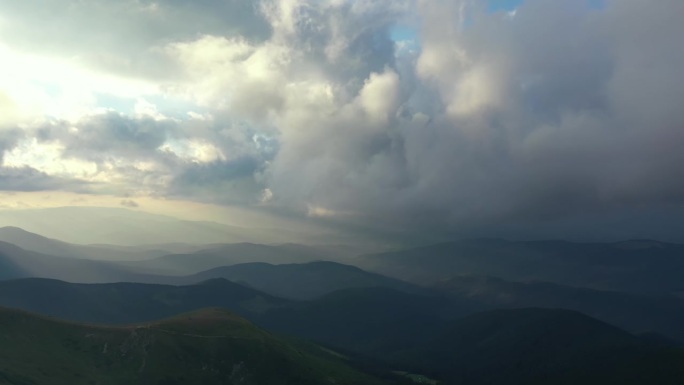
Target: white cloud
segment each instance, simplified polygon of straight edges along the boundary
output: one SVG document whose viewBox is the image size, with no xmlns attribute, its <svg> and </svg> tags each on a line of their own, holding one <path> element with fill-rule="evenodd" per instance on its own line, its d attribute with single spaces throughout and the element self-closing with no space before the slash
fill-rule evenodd
<svg viewBox="0 0 684 385">
<path fill-rule="evenodd" d="M 201 163 L 207 163 L 219 160 L 226 160 L 226 157 L 218 147 L 209 142 L 196 140 L 172 140 L 165 143 L 160 149 L 163 151 L 171 153 L 186 161 Z"/>
<path fill-rule="evenodd" d="M 398 76 L 394 71 L 387 69 L 384 73 L 380 74 L 374 73 L 365 81 L 364 87 L 360 91 L 358 99 L 362 107 L 368 114 L 370 119 L 383 122 L 387 122 L 390 116 L 396 112 L 398 108 L 400 80 Z"/>
<path fill-rule="evenodd" d="M 76 178 L 86 180 L 96 180 L 98 176 L 98 166 L 94 163 L 76 159 L 63 158 L 64 146 L 56 142 L 40 143 L 34 138 L 20 142 L 17 146 L 10 150 L 5 152 L 3 158 L 3 167 L 20 169 L 26 167 L 30 167 L 52 176 L 71 178 Z"/>
</svg>

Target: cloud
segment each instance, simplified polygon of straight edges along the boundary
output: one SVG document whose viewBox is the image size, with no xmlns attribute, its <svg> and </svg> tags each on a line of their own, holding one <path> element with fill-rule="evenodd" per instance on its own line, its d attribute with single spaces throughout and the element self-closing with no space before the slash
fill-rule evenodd
<svg viewBox="0 0 684 385">
<path fill-rule="evenodd" d="M 218 160 L 208 163 L 194 163 L 186 168 L 174 178 L 169 187 L 168 194 L 174 197 L 189 197 L 207 202 L 223 204 L 237 204 L 256 203 L 260 201 L 265 187 L 256 176 L 264 165 L 260 159 L 249 157 L 243 157 L 228 161 L 224 160 Z"/>
<path fill-rule="evenodd" d="M 511 222 L 543 222 L 589 212 L 615 212 L 639 205 L 661 206 L 681 203 L 680 175 L 683 158 L 671 148 L 682 145 L 684 118 L 676 106 L 683 89 L 677 68 L 684 63 L 674 37 L 684 32 L 672 15 L 679 2 L 640 7 L 638 2 L 616 2 L 598 11 L 579 2 L 555 3 L 529 0 L 510 18 L 461 6 L 458 2 L 419 2 L 421 51 L 417 59 L 410 57 L 387 62 L 388 71 L 398 73 L 400 86 L 368 99 L 381 103 L 397 99 L 387 120 L 381 123 L 353 108 L 355 104 L 341 98 L 324 115 L 313 109 L 294 115 L 291 109 L 279 116 L 283 145 L 271 166 L 273 200 L 284 199 L 287 206 L 302 200 L 326 212 L 351 211 L 367 214 L 370 221 L 465 231 L 471 228 Z M 356 81 L 366 85 L 386 72 L 378 72 Z M 401 71 L 403 65 L 414 66 L 417 79 Z M 647 41 L 659 41 L 643 50 L 636 42 L 647 46 Z M 396 89 L 409 91 L 409 97 L 398 95 Z"/>
<path fill-rule="evenodd" d="M 123 206 L 129 208 L 138 208 L 139 206 L 139 205 L 136 201 L 129 199 L 125 199 L 120 202 L 121 206 Z"/>
<path fill-rule="evenodd" d="M 77 180 L 77 179 L 55 177 L 29 167 L 23 167 L 17 168 L 9 167 L 0 168 L 0 185 L 4 191 L 20 191 L 24 192 L 41 191 L 70 191 L 86 193 L 91 192 L 87 182 Z"/>
<path fill-rule="evenodd" d="M 143 157 L 163 145 L 175 127 L 174 122 L 160 121 L 149 118 L 131 118 L 115 112 L 104 112 L 106 113 L 87 116 L 75 122 L 62 122 L 56 125 L 50 125 L 38 130 L 39 138 L 44 141 L 57 141 L 64 145 L 64 155 L 68 157 L 76 157 L 96 161 L 101 161 L 107 157 L 115 154 L 127 158 L 135 156 Z"/>
<path fill-rule="evenodd" d="M 55 121 L 44 123 L 18 131 L 25 136 L 8 144 L 4 154 L 4 166 L 16 169 L 29 167 L 48 175 L 89 182 L 93 191 L 108 194 L 127 194 L 161 196 L 177 196 L 224 203 L 229 202 L 247 203 L 256 201 L 263 188 L 257 180 L 265 162 L 272 158 L 278 146 L 268 135 L 258 134 L 250 127 L 232 126 L 224 121 L 218 123 L 210 118 L 179 120 L 164 118 L 154 119 L 148 115 L 128 116 L 109 111 L 84 116 L 76 121 Z M 235 188 L 243 193 L 236 195 L 221 192 L 221 187 L 238 185 L 251 186 L 247 189 Z"/>
<path fill-rule="evenodd" d="M 29 0 L 21 2 L 2 1 L 0 5 L 5 15 L 0 26 L 3 31 L 13 31 L 13 45 L 24 49 L 52 55 L 65 55 L 93 68 L 101 68 L 116 73 L 124 73 L 148 77 L 162 77 L 173 73 L 158 65 L 157 57 L 153 48 L 165 42 L 185 39 L 203 33 L 219 35 L 240 35 L 255 40 L 266 39 L 270 33 L 270 26 L 252 3 L 238 0 L 167 1 L 163 2 L 128 0 L 117 2 L 103 0 L 87 1 L 69 0 L 58 3 L 40 0 Z"/>
<path fill-rule="evenodd" d="M 18 41 L 5 42 L 13 56 L 18 50 L 57 57 L 76 57 L 76 68 L 87 68 L 94 81 L 81 81 L 85 95 L 117 94 L 133 107 L 101 106 L 84 96 L 75 116 L 50 118 L 47 107 L 26 118 L 25 87 L 0 85 L 0 105 L 12 106 L 15 116 L 0 124 L 15 131 L 0 141 L 6 171 L 88 182 L 92 191 L 176 197 L 223 204 L 248 205 L 361 226 L 375 226 L 460 235 L 517 228 L 533 235 L 552 223 L 573 223 L 557 229 L 582 228 L 579 219 L 591 216 L 655 218 L 684 205 L 684 112 L 680 105 L 684 97 L 684 53 L 677 47 L 684 28 L 677 17 L 684 9 L 679 0 L 646 3 L 636 0 L 612 1 L 599 8 L 582 1 L 525 0 L 514 13 L 492 12 L 483 1 L 432 0 L 380 1 L 218 1 L 178 2 L 73 2 L 70 7 L 42 8 L 31 2 L 0 2 L 0 8 L 14 18 L 0 22 L 0 29 L 17 28 Z M 415 32 L 415 42 L 394 42 L 391 31 L 399 25 Z M 54 188 L 49 182 L 26 182 L 34 188 Z M 42 89 L 47 106 L 59 98 Z M 122 79 L 126 92 L 116 90 L 111 79 Z M 619 215 L 652 210 L 659 215 Z M 21 184 L 7 177 L 7 189 Z M 91 38 L 83 39 L 83 30 L 92 30 Z"/>
</svg>

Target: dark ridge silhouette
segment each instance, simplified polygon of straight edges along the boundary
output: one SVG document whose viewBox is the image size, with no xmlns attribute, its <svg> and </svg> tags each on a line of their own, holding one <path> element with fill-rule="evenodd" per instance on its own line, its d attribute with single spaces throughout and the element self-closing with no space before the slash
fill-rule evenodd
<svg viewBox="0 0 684 385">
<path fill-rule="evenodd" d="M 286 264 L 276 265 L 265 263 L 251 263 L 220 267 L 202 272 L 195 275 L 171 281 L 177 283 L 194 283 L 213 278 L 223 278 L 249 286 L 264 292 L 286 298 L 304 300 L 318 298 L 338 290 L 367 287 L 385 287 L 407 292 L 417 292 L 421 289 L 411 284 L 377 274 L 367 272 L 356 267 L 333 262 L 319 261 L 300 264 Z"/>
<path fill-rule="evenodd" d="M 256 327 L 245 319 L 220 309 L 206 309 L 147 324 L 122 327 L 106 327 L 69 323 L 14 310 L 0 309 L 0 323 L 3 332 L 0 347 L 0 382 L 12 384 L 163 384 L 269 384 L 316 385 L 328 383 L 379 384 L 385 383 L 352 368 L 333 353 L 310 344 L 294 342 L 277 337 Z"/>
<path fill-rule="evenodd" d="M 574 311 L 530 308 L 532 309 L 502 310 L 480 313 L 455 321 L 435 338 L 422 346 L 401 352 L 396 356 L 397 360 L 412 366 L 416 370 L 423 370 L 450 383 L 487 384 L 569 384 L 678 384 L 684 376 L 684 350 L 664 347 L 650 343 L 613 326 Z"/>
<path fill-rule="evenodd" d="M 150 321 L 172 316 L 176 314 L 206 307 L 223 307 L 244 315 L 253 317 L 269 309 L 285 305 L 286 301 L 222 279 L 211 280 L 200 284 L 188 286 L 175 286 L 131 283 L 95 284 L 77 284 L 45 279 L 23 279 L 0 282 L 0 306 L 16 308 L 73 321 L 106 324 L 121 324 Z"/>
</svg>

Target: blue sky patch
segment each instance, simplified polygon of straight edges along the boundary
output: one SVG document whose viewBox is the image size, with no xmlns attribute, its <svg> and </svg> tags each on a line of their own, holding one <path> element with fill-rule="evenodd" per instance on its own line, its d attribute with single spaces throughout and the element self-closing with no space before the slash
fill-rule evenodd
<svg viewBox="0 0 684 385">
<path fill-rule="evenodd" d="M 391 28 L 389 32 L 390 34 L 390 38 L 394 41 L 412 41 L 417 39 L 417 33 L 416 29 L 405 25 L 396 25 Z"/>
<path fill-rule="evenodd" d="M 512 11 L 519 7 L 525 0 L 488 0 L 488 9 L 490 12 L 503 11 Z"/>
</svg>

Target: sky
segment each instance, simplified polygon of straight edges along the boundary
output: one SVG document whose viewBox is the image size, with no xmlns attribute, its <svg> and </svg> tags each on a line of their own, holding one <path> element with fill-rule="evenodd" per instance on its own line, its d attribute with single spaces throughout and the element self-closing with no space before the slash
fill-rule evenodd
<svg viewBox="0 0 684 385">
<path fill-rule="evenodd" d="M 682 47 L 684 4 L 681 0 L 259 0 L 119 0 L 0 0 L 0 206 L 14 208 L 85 204 L 117 206 L 229 223 L 241 221 L 245 212 L 258 212 L 260 222 L 278 217 L 342 228 L 455 238 L 475 236 L 604 239 L 648 237 L 684 241 L 675 228 L 683 225 L 684 193 L 684 51 Z"/>
</svg>

